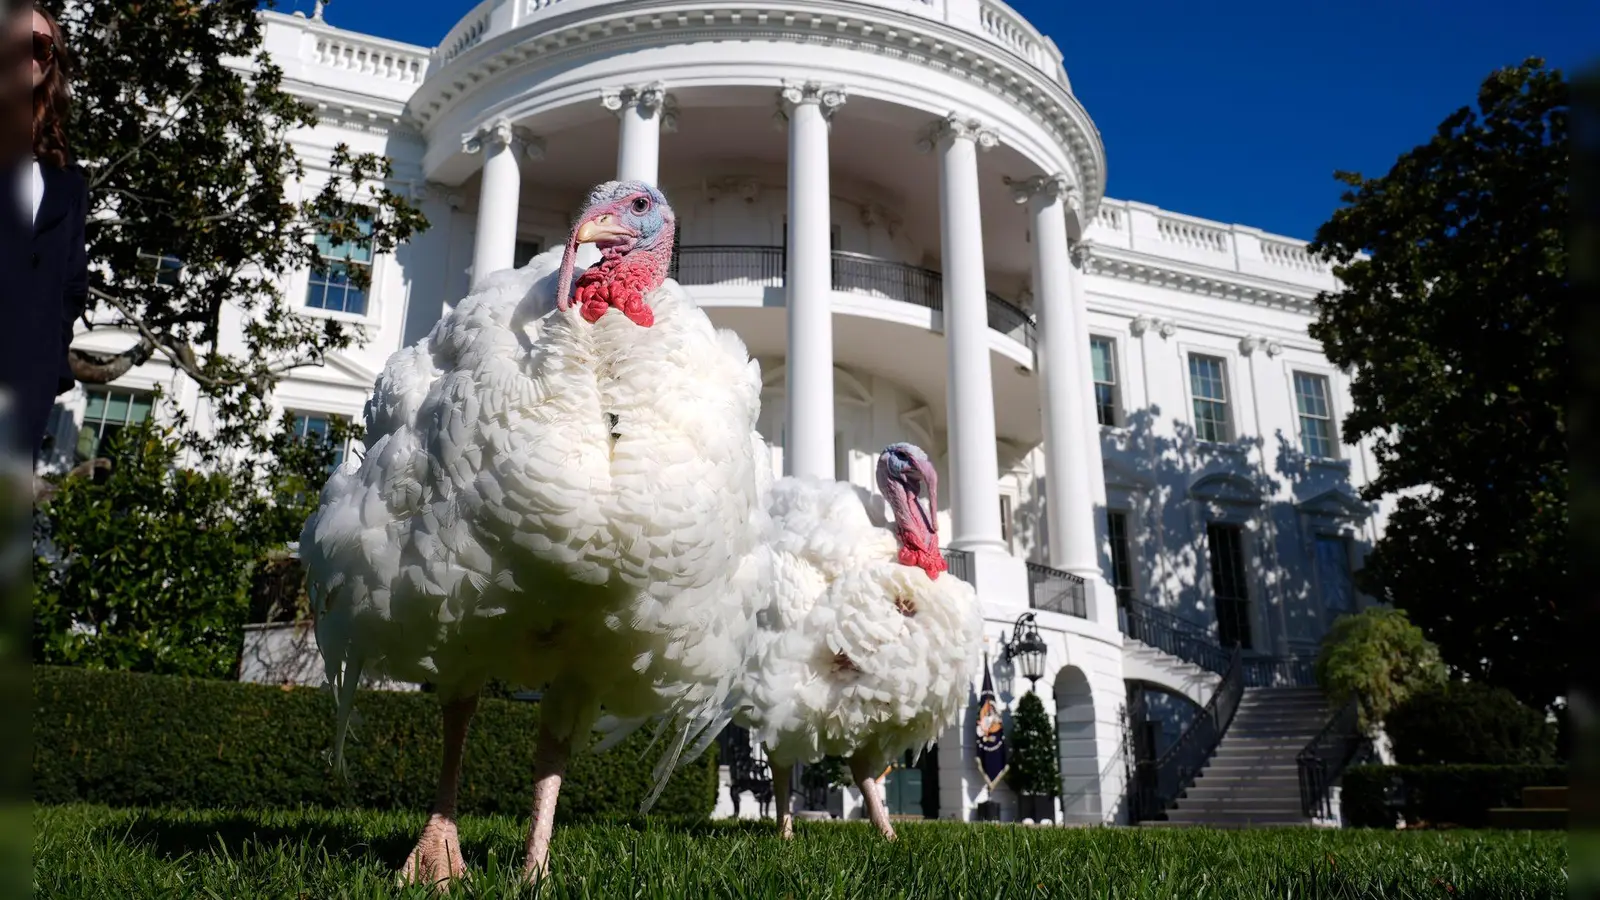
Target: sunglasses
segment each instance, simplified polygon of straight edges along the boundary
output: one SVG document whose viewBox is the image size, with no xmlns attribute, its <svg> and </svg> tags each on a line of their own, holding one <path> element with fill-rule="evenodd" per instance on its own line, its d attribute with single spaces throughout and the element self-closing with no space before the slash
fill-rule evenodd
<svg viewBox="0 0 1600 900">
<path fill-rule="evenodd" d="M 55 58 L 55 42 L 51 36 L 35 31 L 32 36 L 32 48 L 33 60 L 42 64 L 48 63 Z"/>
</svg>

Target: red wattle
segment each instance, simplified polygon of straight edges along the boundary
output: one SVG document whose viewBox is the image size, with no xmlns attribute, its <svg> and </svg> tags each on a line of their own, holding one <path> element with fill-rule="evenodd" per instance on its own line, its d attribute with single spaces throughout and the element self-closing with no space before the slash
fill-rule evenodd
<svg viewBox="0 0 1600 900">
<path fill-rule="evenodd" d="M 921 546 L 912 535 L 902 532 L 899 562 L 903 565 L 921 568 L 926 572 L 931 580 L 937 580 L 940 573 L 947 571 L 948 567 L 942 555 L 936 547 L 932 548 Z"/>
<path fill-rule="evenodd" d="M 653 326 L 653 311 L 644 300 L 644 295 L 656 285 L 649 265 L 628 265 L 625 261 L 613 264 L 608 260 L 600 265 L 586 270 L 578 280 L 574 292 L 574 302 L 581 306 L 583 319 L 591 323 L 597 322 L 612 306 L 620 309 L 627 318 L 642 327 Z"/>
</svg>

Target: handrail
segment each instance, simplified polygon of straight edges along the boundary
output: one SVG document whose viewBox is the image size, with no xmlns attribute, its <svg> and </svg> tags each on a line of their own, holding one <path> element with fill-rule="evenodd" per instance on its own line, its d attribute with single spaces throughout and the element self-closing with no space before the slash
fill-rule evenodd
<svg viewBox="0 0 1600 900">
<path fill-rule="evenodd" d="M 1320 730 L 1296 756 L 1302 811 L 1307 818 L 1332 819 L 1330 788 L 1356 759 L 1371 749 L 1370 743 L 1361 728 L 1359 714 L 1360 696 L 1354 694 L 1343 706 L 1332 714 Z"/>
<path fill-rule="evenodd" d="M 1087 615 L 1084 578 L 1037 563 L 1027 562 L 1026 567 L 1029 584 L 1029 601 L 1032 608 L 1060 613 L 1086 619 Z"/>
<path fill-rule="evenodd" d="M 875 296 L 912 304 L 943 313 L 943 275 L 935 270 L 860 253 L 836 250 L 830 253 L 832 290 Z M 685 285 L 739 284 L 778 287 L 785 285 L 787 257 L 783 246 L 751 245 L 675 246 L 668 276 Z M 988 326 L 1019 341 L 1031 350 L 1037 348 L 1036 320 L 1018 306 L 991 292 L 986 292 L 986 311 Z"/>
<path fill-rule="evenodd" d="M 1204 627 L 1162 609 L 1131 599 L 1124 604 L 1125 634 L 1150 646 L 1211 672 L 1222 674 L 1227 670 L 1232 658 L 1228 649 L 1222 647 Z"/>
<path fill-rule="evenodd" d="M 1153 761 L 1148 760 L 1137 762 L 1135 781 L 1130 792 L 1130 815 L 1137 821 L 1161 818 L 1176 802 L 1211 758 L 1233 720 L 1244 691 L 1243 664 L 1240 649 L 1236 647 L 1231 650 L 1230 662 L 1212 697 L 1173 745 Z"/>
</svg>

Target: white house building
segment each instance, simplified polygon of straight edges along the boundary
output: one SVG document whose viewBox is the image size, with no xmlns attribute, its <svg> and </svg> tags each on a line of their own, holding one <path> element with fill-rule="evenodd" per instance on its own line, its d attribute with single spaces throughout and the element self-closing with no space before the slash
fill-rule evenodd
<svg viewBox="0 0 1600 900">
<path fill-rule="evenodd" d="M 1305 662 L 1333 617 L 1360 606 L 1350 576 L 1381 526 L 1382 510 L 1356 500 L 1356 488 L 1376 475 L 1370 448 L 1342 442 L 1349 383 L 1307 335 L 1313 297 L 1336 282 L 1303 242 L 1106 196 L 1105 149 L 1052 41 L 997 0 L 483 0 L 431 49 L 337 28 L 320 15 L 264 13 L 268 46 L 290 89 L 317 107 L 321 123 L 293 137 L 314 178 L 338 143 L 386 154 L 432 227 L 392 254 L 356 261 L 372 268 L 367 292 L 300 274 L 285 285 L 304 313 L 357 324 L 366 344 L 288 378 L 276 398 L 314 432 L 332 416 L 356 418 L 388 354 L 420 338 L 475 279 L 561 242 L 587 189 L 612 177 L 655 180 L 680 216 L 676 276 L 718 325 L 735 329 L 761 363 L 765 386 L 761 424 L 777 470 L 872 484 L 874 457 L 885 444 L 909 439 L 938 460 L 942 524 L 955 571 L 979 590 L 1003 702 L 1029 687 L 1004 652 L 1016 620 L 1030 611 L 1048 649 L 1037 689 L 1056 713 L 1064 780 L 1059 816 L 1070 822 L 1128 821 L 1124 715 L 1134 687 L 1182 697 L 1163 742 L 1215 692 L 1231 646 L 1240 646 L 1253 688 L 1305 683 Z M 1009 788 L 986 789 L 974 762 L 971 712 L 922 767 L 891 775 L 896 811 L 968 819 L 986 799 L 1015 815 Z M 195 386 L 154 360 L 110 386 L 67 396 L 55 427 L 62 447 L 93 440 L 150 410 L 147 392 L 158 386 L 190 404 Z M 111 348 L 118 335 L 83 334 L 80 346 Z"/>
</svg>

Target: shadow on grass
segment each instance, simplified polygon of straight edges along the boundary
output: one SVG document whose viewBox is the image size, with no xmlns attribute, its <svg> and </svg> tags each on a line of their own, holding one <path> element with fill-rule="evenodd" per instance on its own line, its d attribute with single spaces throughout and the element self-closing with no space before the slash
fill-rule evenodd
<svg viewBox="0 0 1600 900">
<path fill-rule="evenodd" d="M 418 836 L 398 825 L 375 834 L 373 829 L 328 822 L 306 822 L 290 825 L 264 824 L 258 814 L 214 814 L 199 818 L 188 818 L 143 811 L 127 822 L 97 828 L 98 836 L 141 848 L 154 855 L 171 861 L 187 856 L 227 855 L 236 857 L 273 850 L 284 845 L 321 849 L 331 855 L 353 860 L 366 860 L 397 867 L 413 847 Z"/>
</svg>

